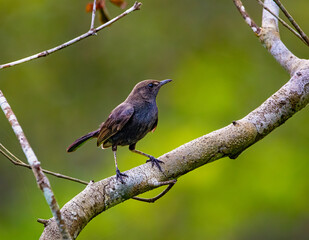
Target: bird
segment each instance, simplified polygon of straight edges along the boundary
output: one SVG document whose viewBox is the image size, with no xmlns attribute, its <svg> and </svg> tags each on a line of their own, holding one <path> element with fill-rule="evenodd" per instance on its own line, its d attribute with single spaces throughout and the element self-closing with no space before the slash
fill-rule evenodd
<svg viewBox="0 0 309 240">
<path fill-rule="evenodd" d="M 67 149 L 67 152 L 73 152 L 88 140 L 93 138 L 97 138 L 97 147 L 102 147 L 103 149 L 111 147 L 113 152 L 116 170 L 116 179 L 119 179 L 121 183 L 125 184 L 124 180 L 127 175 L 121 172 L 118 167 L 116 152 L 118 146 L 129 146 L 129 150 L 135 153 L 145 156 L 149 159 L 145 162 L 151 162 L 153 168 L 155 166 L 162 172 L 160 164 L 164 163 L 164 162 L 150 155 L 135 149 L 136 147 L 136 143 L 144 137 L 147 133 L 156 129 L 158 122 L 158 110 L 156 100 L 157 94 L 162 86 L 172 81 L 171 79 L 162 80 L 162 81 L 154 80 L 145 80 L 136 84 L 133 89 L 125 100 L 115 108 L 111 112 L 106 120 L 100 126 L 97 130 L 90 132 L 74 141 Z"/>
</svg>

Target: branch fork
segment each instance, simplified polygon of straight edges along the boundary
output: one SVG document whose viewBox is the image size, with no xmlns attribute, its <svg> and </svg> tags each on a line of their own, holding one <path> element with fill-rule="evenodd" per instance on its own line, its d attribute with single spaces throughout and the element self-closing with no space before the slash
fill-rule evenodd
<svg viewBox="0 0 309 240">
<path fill-rule="evenodd" d="M 309 103 L 309 64 L 307 59 L 300 59 L 290 52 L 282 42 L 278 30 L 278 21 L 276 17 L 279 13 L 278 5 L 271 0 L 265 0 L 264 5 L 274 14 L 270 14 L 268 10 L 263 10 L 262 27 L 257 26 L 247 13 L 240 0 L 233 0 L 235 5 L 250 28 L 265 45 L 267 49 L 283 68 L 287 70 L 291 76 L 290 80 L 262 104 L 243 118 L 223 128 L 210 133 L 185 144 L 163 155 L 159 159 L 165 162 L 163 172 L 155 171 L 147 163 L 125 172 L 130 176 L 127 180 L 125 186 L 119 183 L 114 176 L 90 184 L 81 192 L 64 205 L 58 215 L 63 218 L 74 240 L 89 221 L 102 212 L 131 198 L 143 199 L 135 196 L 163 185 L 168 185 L 167 189 L 147 202 L 154 202 L 159 195 L 163 196 L 175 183 L 176 179 L 192 170 L 226 156 L 234 159 L 246 149 L 266 136 L 303 108 Z M 48 220 L 39 220 L 46 226 L 40 239 L 49 239 L 60 236 L 59 229 L 62 229 L 56 217 Z M 0 93 L 0 104 L 3 108 L 4 97 Z M 9 122 L 14 122 L 10 117 Z"/>
<path fill-rule="evenodd" d="M 73 39 L 53 48 L 49 49 L 25 58 L 15 61 L 1 65 L 0 66 L 0 70 L 6 68 L 14 66 L 23 63 L 46 56 L 76 43 L 90 36 L 96 35 L 96 33 L 105 28 L 111 25 L 115 22 L 116 22 L 130 13 L 136 11 L 136 10 L 140 10 L 142 3 L 138 2 L 135 2 L 133 6 L 125 11 L 121 14 L 96 28 L 94 28 L 94 23 L 95 13 L 92 13 L 92 18 L 91 23 L 90 30 L 83 34 Z"/>
<path fill-rule="evenodd" d="M 303 108 L 309 103 L 309 67 L 308 60 L 300 59 L 291 53 L 282 42 L 278 30 L 278 21 L 273 15 L 264 10 L 262 27 L 259 27 L 250 17 L 247 13 L 240 0 L 234 0 L 235 5 L 251 29 L 256 35 L 267 47 L 267 49 L 278 62 L 283 67 L 290 73 L 291 79 L 280 89 L 256 109 L 243 118 L 223 128 L 203 136 L 183 145 L 158 158 L 166 163 L 164 165 L 163 173 L 155 171 L 145 164 L 125 172 L 131 177 L 127 179 L 126 188 L 115 181 L 115 177 L 108 178 L 90 185 L 83 191 L 62 207 L 61 211 L 66 219 L 70 222 L 70 226 L 79 226 L 71 229 L 76 237 L 89 221 L 98 214 L 128 199 L 155 188 L 154 184 L 149 183 L 169 181 L 172 179 L 176 179 L 192 170 L 226 156 L 231 158 L 235 158 L 249 147 L 266 136 Z M 57 230 L 55 221 L 51 220 L 41 236 L 41 239 L 47 239 L 53 232 Z M 278 6 L 271 0 L 266 0 L 264 5 L 278 16 Z M 79 212 L 85 209 L 89 209 L 86 214 L 77 215 L 71 216 L 70 211 Z M 90 197 L 98 200 L 91 203 L 85 200 Z M 170 182 L 168 188 L 175 183 Z M 79 221 L 83 221 L 82 224 L 78 225 Z"/>
<path fill-rule="evenodd" d="M 53 193 L 48 179 L 42 171 L 40 163 L 37 159 L 35 154 L 32 149 L 20 125 L 19 124 L 17 119 L 15 115 L 3 94 L 0 89 L 0 106 L 11 125 L 14 132 L 16 136 L 19 141 L 23 151 L 27 158 L 30 166 L 33 172 L 37 182 L 38 186 L 42 191 L 47 202 L 51 210 L 60 232 L 63 239 L 68 239 L 68 240 L 72 239 L 69 233 L 63 218 L 62 218 L 58 204 Z"/>
</svg>

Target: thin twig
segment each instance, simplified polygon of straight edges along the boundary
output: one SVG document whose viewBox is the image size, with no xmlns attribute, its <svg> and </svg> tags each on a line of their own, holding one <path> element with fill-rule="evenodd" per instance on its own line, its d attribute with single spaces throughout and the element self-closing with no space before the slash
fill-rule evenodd
<svg viewBox="0 0 309 240">
<path fill-rule="evenodd" d="M 161 182 L 157 184 L 158 186 L 169 185 L 166 189 L 159 194 L 153 198 L 149 198 L 149 199 L 137 197 L 132 197 L 132 199 L 145 202 L 153 203 L 157 200 L 164 196 L 174 185 L 177 181 L 178 180 L 170 180 L 172 181 Z M 25 163 L 13 154 L 6 148 L 0 142 L 0 153 L 6 157 L 8 159 L 15 165 L 25 167 L 31 170 L 31 166 Z M 43 172 L 59 178 L 61 178 L 76 182 L 87 185 L 90 183 L 79 179 L 56 173 L 48 170 L 42 169 Z"/>
<path fill-rule="evenodd" d="M 132 12 L 136 10 L 139 10 L 142 4 L 139 2 L 135 2 L 133 6 L 121 14 L 96 28 L 92 29 L 91 29 L 87 32 L 73 39 L 53 48 L 49 49 L 28 57 L 15 61 L 1 65 L 0 64 L 0 69 L 11 67 L 19 64 L 43 57 L 67 47 L 88 37 L 94 35 L 99 31 L 111 25 L 115 22 Z"/>
<path fill-rule="evenodd" d="M 94 28 L 95 17 L 96 11 L 96 0 L 93 1 L 92 17 L 91 21 L 90 30 L 93 30 Z"/>
<path fill-rule="evenodd" d="M 304 43 L 309 46 L 308 44 L 302 36 L 296 31 L 291 27 L 281 18 L 274 13 L 267 7 L 264 4 L 261 0 L 257 0 L 260 5 L 271 14 L 276 18 L 278 19 L 280 23 L 295 35 Z"/>
<path fill-rule="evenodd" d="M 31 166 L 25 163 L 13 154 L 6 148 L 0 143 L 0 153 L 6 157 L 8 159 L 15 165 L 25 167 L 29 169 L 31 169 Z M 89 184 L 90 183 L 79 179 L 68 176 L 58 173 L 53 172 L 48 170 L 42 169 L 43 172 L 50 175 L 60 178 L 66 179 L 72 181 L 86 185 L 87 185 Z"/>
<path fill-rule="evenodd" d="M 156 196 L 152 198 L 146 199 L 148 198 L 133 197 L 131 198 L 140 201 L 151 203 L 153 203 L 157 200 L 164 196 L 174 185 L 177 181 L 178 180 L 172 180 L 170 181 L 162 182 L 158 183 L 159 186 L 168 185 L 169 185 L 166 189 Z M 25 163 L 13 154 L 6 148 L 0 143 L 0 153 L 6 157 L 8 159 L 15 165 L 25 167 L 31 170 L 31 166 Z M 87 185 L 90 183 L 85 181 L 71 177 L 57 173 L 49 171 L 49 170 L 42 169 L 43 172 L 59 178 L 61 178 L 69 180 L 83 184 Z"/>
<path fill-rule="evenodd" d="M 159 186 L 168 185 L 168 187 L 166 189 L 156 196 L 152 198 L 144 198 L 136 197 L 132 197 L 132 199 L 136 200 L 150 203 L 154 203 L 157 200 L 164 196 L 174 185 L 174 184 L 178 181 L 174 179 L 174 180 L 167 181 L 163 182 L 161 182 L 158 184 Z"/>
<path fill-rule="evenodd" d="M 288 19 L 298 32 L 301 36 L 308 46 L 309 46 L 309 39 L 308 37 L 296 22 L 291 15 L 283 5 L 280 1 L 281 0 L 274 0 L 274 1 L 279 7 Z"/>
<path fill-rule="evenodd" d="M 4 149 L 4 152 L 9 155 L 9 160 L 10 160 L 16 163 L 16 162 L 20 163 L 24 163 L 23 161 L 18 158 L 13 154 L 6 148 L 0 143 L 0 150 L 1 148 Z"/>
<path fill-rule="evenodd" d="M 250 27 L 253 32 L 258 36 L 259 35 L 261 30 L 259 26 L 254 22 L 246 11 L 241 0 L 233 0 L 234 3 L 238 10 L 242 16 L 243 18 Z"/>
<path fill-rule="evenodd" d="M 16 117 L 6 99 L 0 89 L 0 105 L 4 113 L 11 125 L 14 132 L 16 136 L 19 141 L 24 153 L 25 154 L 33 172 L 39 187 L 42 191 L 56 221 L 62 237 L 62 239 L 68 239 L 68 240 L 72 239 L 68 231 L 65 223 L 61 215 L 60 209 L 53 193 L 48 179 L 42 171 L 40 163 L 37 158 L 30 145 Z"/>
</svg>

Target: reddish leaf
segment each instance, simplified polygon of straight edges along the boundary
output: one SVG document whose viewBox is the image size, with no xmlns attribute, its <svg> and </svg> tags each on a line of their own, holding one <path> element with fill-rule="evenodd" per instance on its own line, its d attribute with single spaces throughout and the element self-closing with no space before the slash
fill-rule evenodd
<svg viewBox="0 0 309 240">
<path fill-rule="evenodd" d="M 92 12 L 93 7 L 93 3 L 88 3 L 86 6 L 86 12 Z"/>
<path fill-rule="evenodd" d="M 96 10 L 99 10 L 100 20 L 103 23 L 105 23 L 110 20 L 109 14 L 106 5 L 106 0 L 98 0 L 96 3 Z M 127 4 L 128 3 L 124 0 L 110 0 L 110 2 L 121 8 L 125 8 Z M 93 2 L 92 4 L 91 2 L 86 5 L 86 12 L 92 12 L 93 6 Z"/>
</svg>

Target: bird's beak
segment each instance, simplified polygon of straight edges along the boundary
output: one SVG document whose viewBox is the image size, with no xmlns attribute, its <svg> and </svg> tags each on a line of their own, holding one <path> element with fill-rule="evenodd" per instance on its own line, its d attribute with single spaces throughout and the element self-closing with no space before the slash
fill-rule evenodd
<svg viewBox="0 0 309 240">
<path fill-rule="evenodd" d="M 160 81 L 160 86 L 162 86 L 172 81 L 172 79 L 168 79 Z"/>
</svg>

